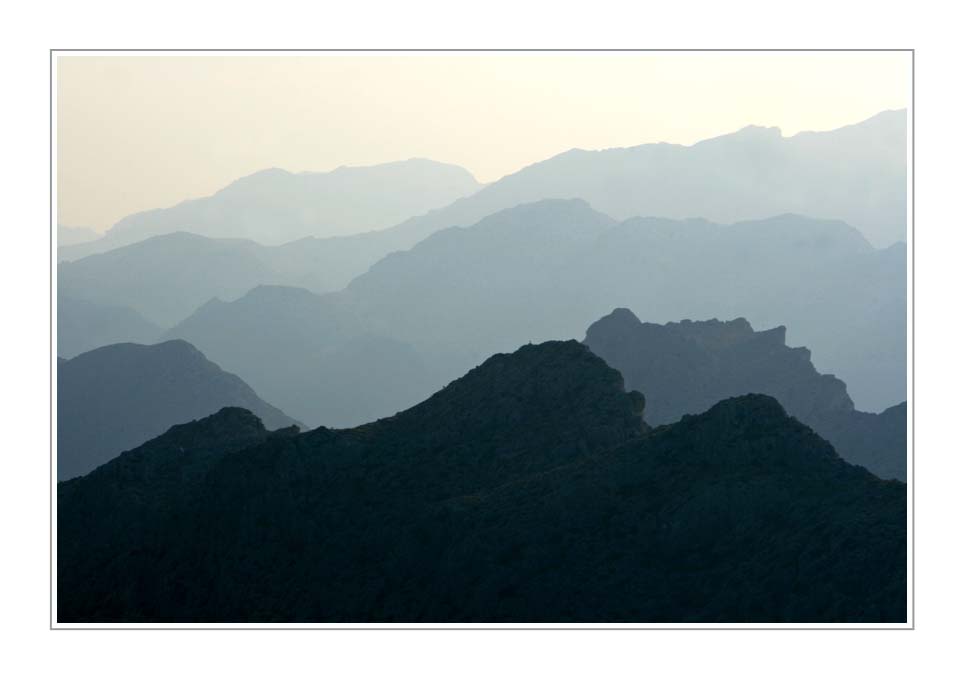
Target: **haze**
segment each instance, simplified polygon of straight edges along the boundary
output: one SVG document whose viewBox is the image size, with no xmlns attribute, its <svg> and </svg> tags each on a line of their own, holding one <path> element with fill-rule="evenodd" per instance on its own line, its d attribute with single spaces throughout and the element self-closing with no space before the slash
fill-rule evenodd
<svg viewBox="0 0 964 680">
<path fill-rule="evenodd" d="M 269 167 L 317 171 L 419 157 L 462 165 L 485 183 L 573 147 L 597 149 L 662 141 L 689 144 L 752 124 L 780 127 L 785 136 L 804 130 L 826 130 L 861 121 L 882 110 L 905 108 L 909 103 L 910 54 L 889 52 L 751 53 L 696 53 L 435 54 L 425 53 L 288 56 L 62 56 L 57 59 L 58 223 L 104 230 L 132 212 L 171 205 L 187 198 L 208 195 L 241 176 Z"/>
</svg>

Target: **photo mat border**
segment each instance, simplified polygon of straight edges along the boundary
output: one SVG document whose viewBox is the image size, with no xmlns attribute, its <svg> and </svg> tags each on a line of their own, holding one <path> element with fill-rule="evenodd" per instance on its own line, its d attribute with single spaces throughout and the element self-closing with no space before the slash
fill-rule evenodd
<svg viewBox="0 0 964 680">
<path fill-rule="evenodd" d="M 317 630 L 428 631 L 451 630 L 467 631 L 490 630 L 578 631 L 663 630 L 748 630 L 864 630 L 916 630 L 915 565 L 916 504 L 915 449 L 916 430 L 915 367 L 915 300 L 916 252 L 915 248 L 916 174 L 915 158 L 916 140 L 916 54 L 914 48 L 543 48 L 307 48 L 253 49 L 191 48 L 49 48 L 49 245 L 48 278 L 50 289 L 48 320 L 49 324 L 49 492 L 49 630 L 141 630 Z M 56 486 L 54 475 L 54 403 L 56 362 L 54 332 L 54 275 L 56 258 L 54 228 L 55 220 L 54 170 L 55 164 L 54 145 L 55 57 L 70 53 L 205 53 L 239 57 L 240 53 L 300 54 L 375 53 L 579 53 L 776 52 L 903 52 L 911 55 L 910 123 L 908 127 L 910 222 L 908 235 L 910 274 L 906 282 L 909 287 L 910 387 L 908 394 L 910 434 L 908 442 L 909 474 L 908 524 L 910 539 L 908 559 L 909 577 L 907 587 L 908 621 L 898 624 L 858 625 L 836 624 L 777 624 L 763 625 L 723 624 L 712 626 L 697 624 L 625 624 L 485 625 L 465 626 L 454 624 L 332 624 L 276 625 L 254 624 L 138 625 L 58 624 L 56 617 L 54 546 Z"/>
</svg>

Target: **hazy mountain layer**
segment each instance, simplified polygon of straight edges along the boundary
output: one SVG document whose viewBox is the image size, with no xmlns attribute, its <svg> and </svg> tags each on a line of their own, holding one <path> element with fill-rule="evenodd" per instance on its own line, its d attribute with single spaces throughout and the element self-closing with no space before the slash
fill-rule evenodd
<svg viewBox="0 0 964 680">
<path fill-rule="evenodd" d="M 94 303 L 73 298 L 60 294 L 57 299 L 57 355 L 66 359 L 102 346 L 122 342 L 150 343 L 156 341 L 162 332 L 161 328 L 147 320 L 135 310 L 122 306 Z"/>
<path fill-rule="evenodd" d="M 721 399 L 752 393 L 766 394 L 776 398 L 789 413 L 827 439 L 847 462 L 863 465 L 879 477 L 906 479 L 906 403 L 878 415 L 856 411 L 845 384 L 834 376 L 818 373 L 811 362 L 809 350 L 803 347 L 791 348 L 785 344 L 786 329 L 782 327 L 756 332 L 744 318 L 726 322 L 715 320 L 664 324 L 643 323 L 628 309 L 617 309 L 588 328 L 584 344 L 622 374 L 628 387 L 643 392 L 648 397 L 647 420 L 656 425 L 678 421 L 683 415 L 703 412 Z"/>
<path fill-rule="evenodd" d="M 523 203 L 552 198 L 586 200 L 597 209 L 621 221 L 637 215 L 681 219 L 700 217 L 725 223 L 765 218 L 790 211 L 819 218 L 843 220 L 857 228 L 876 246 L 887 246 L 906 237 L 906 183 L 907 129 L 906 110 L 884 112 L 858 124 L 826 132 L 806 132 L 785 138 L 777 128 L 751 127 L 689 146 L 660 143 L 595 151 L 574 149 L 527 167 L 428 215 L 413 217 L 395 229 L 410 235 L 412 244 L 437 230 L 455 225 L 468 226 L 497 211 Z"/>
<path fill-rule="evenodd" d="M 163 433 L 173 425 L 210 415 L 226 406 L 244 407 L 254 413 L 270 428 L 282 428 L 298 423 L 264 401 L 240 378 L 221 369 L 185 341 L 171 341 L 155 345 L 117 344 L 99 348 L 58 364 L 58 479 L 67 479 L 85 474 L 121 453 Z"/>
<path fill-rule="evenodd" d="M 902 483 L 882 481 L 840 459 L 827 443 L 786 414 L 774 399 L 756 394 L 720 403 L 704 414 L 650 431 L 641 418 L 642 396 L 623 391 L 621 376 L 574 340 L 525 347 L 510 355 L 496 355 L 427 401 L 403 413 L 353 430 L 268 433 L 253 415 L 237 408 L 176 428 L 89 474 L 58 486 L 58 621 L 66 622 L 896 622 L 906 620 L 906 489 Z"/>
<path fill-rule="evenodd" d="M 259 393 L 309 425 L 348 426 L 391 414 L 432 393 L 491 354 L 529 342 L 583 336 L 585 328 L 618 305 L 646 311 L 647 318 L 661 322 L 682 318 L 745 317 L 762 326 L 786 325 L 794 343 L 812 348 L 818 369 L 839 375 L 849 385 L 854 401 L 867 410 L 882 409 L 905 399 L 906 265 L 902 246 L 877 251 L 849 225 L 789 215 L 726 226 L 700 221 L 633 219 L 619 224 L 580 201 L 544 201 L 497 213 L 473 226 L 443 230 L 410 249 L 384 258 L 342 292 L 321 296 L 278 287 L 233 302 L 208 304 L 169 332 L 168 337 L 187 339 L 224 367 L 245 376 Z M 373 336 L 394 344 L 398 357 L 357 346 L 353 338 Z M 354 394 L 352 410 L 346 410 L 341 392 Z M 337 363 L 323 358 L 338 352 Z M 327 376 L 344 376 L 329 384 Z"/>
<path fill-rule="evenodd" d="M 263 246 L 245 239 L 212 239 L 184 232 L 179 232 L 153 238 L 73 262 L 61 262 L 58 267 L 58 286 L 72 296 L 104 305 L 129 306 L 161 326 L 170 327 L 188 316 L 200 306 L 215 297 L 228 300 L 236 299 L 258 285 L 282 285 L 302 287 L 318 292 L 332 291 L 335 281 L 329 270 L 318 266 L 327 247 L 323 239 L 306 239 L 281 246 Z"/>
<path fill-rule="evenodd" d="M 338 290 L 388 253 L 408 249 L 432 233 L 455 225 L 468 226 L 497 211 L 548 198 L 583 198 L 601 211 L 620 220 L 639 215 L 678 218 L 701 217 L 720 222 L 732 222 L 790 212 L 846 221 L 859 229 L 874 245 L 885 246 L 906 238 L 906 111 L 889 111 L 858 124 L 827 132 L 803 133 L 784 139 L 776 128 L 749 128 L 690 146 L 652 144 L 599 151 L 572 150 L 521 170 L 477 191 L 478 185 L 461 169 L 425 161 L 297 175 L 278 170 L 265 171 L 238 181 L 215 196 L 125 218 L 101 240 L 59 250 L 59 260 L 74 260 L 162 233 L 189 231 L 210 236 L 250 238 L 263 243 L 282 243 L 299 237 L 356 233 L 352 236 L 318 239 L 320 243 L 303 243 L 327 290 Z M 341 171 L 346 180 L 379 170 L 403 176 L 387 183 L 391 187 L 409 187 L 406 172 L 420 178 L 419 162 L 453 180 L 451 203 L 436 198 L 439 187 L 417 188 L 407 200 L 423 202 L 395 220 L 377 224 L 367 216 L 387 199 L 381 194 L 353 202 L 338 215 L 343 222 L 336 227 L 304 229 L 296 226 L 320 211 L 340 211 L 341 197 L 331 202 L 327 192 L 298 191 Z M 361 234 L 363 222 L 375 230 L 395 223 L 391 228 Z M 307 281 L 296 285 L 317 289 Z M 263 283 L 294 283 L 289 281 L 259 281 Z M 325 199 L 324 209 L 314 203 Z"/>
<path fill-rule="evenodd" d="M 211 301 L 167 334 L 168 338 L 184 338 L 229 371 L 240 373 L 265 398 L 308 425 L 356 425 L 393 413 L 422 400 L 444 384 L 439 369 L 407 343 L 376 332 L 337 296 L 319 296 L 302 289 L 261 285 L 234 302 Z"/>
<path fill-rule="evenodd" d="M 211 196 L 185 201 L 172 207 L 146 211 L 123 218 L 100 239 L 83 246 L 62 250 L 58 259 L 74 259 L 136 242 L 152 236 L 183 231 L 214 237 L 244 238 L 267 244 L 279 244 L 310 236 L 323 237 L 347 235 L 390 227 L 414 215 L 419 215 L 477 191 L 481 185 L 463 168 L 424 159 L 412 159 L 366 167 L 342 167 L 330 172 L 310 172 L 292 173 L 277 168 L 264 170 L 236 181 Z"/>
<path fill-rule="evenodd" d="M 77 245 L 98 239 L 101 235 L 92 229 L 84 227 L 69 227 L 58 224 L 57 229 L 56 247 Z"/>
</svg>

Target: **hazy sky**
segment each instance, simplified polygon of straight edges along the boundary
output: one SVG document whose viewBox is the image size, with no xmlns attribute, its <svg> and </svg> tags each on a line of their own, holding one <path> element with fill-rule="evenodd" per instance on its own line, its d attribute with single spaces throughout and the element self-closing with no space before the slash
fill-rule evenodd
<svg viewBox="0 0 964 680">
<path fill-rule="evenodd" d="M 422 156 L 463 166 L 485 183 L 573 147 L 594 149 L 662 141 L 687 144 L 754 124 L 780 127 L 786 136 L 802 130 L 827 130 L 865 119 L 882 110 L 908 107 L 910 90 L 910 56 L 906 53 L 601 53 L 375 54 L 283 56 L 60 56 L 57 65 L 58 222 L 104 230 L 126 214 L 210 194 L 236 178 L 267 167 L 323 171 L 343 165 L 365 165 Z"/>
</svg>

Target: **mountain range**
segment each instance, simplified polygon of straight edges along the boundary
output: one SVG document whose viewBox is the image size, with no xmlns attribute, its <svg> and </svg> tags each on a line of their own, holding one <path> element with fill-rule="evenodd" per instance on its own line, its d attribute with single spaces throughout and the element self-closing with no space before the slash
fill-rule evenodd
<svg viewBox="0 0 964 680">
<path fill-rule="evenodd" d="M 756 332 L 744 318 L 723 322 L 717 320 L 660 324 L 642 323 L 629 309 L 618 309 L 591 325 L 584 341 L 590 349 L 623 375 L 627 387 L 647 394 L 647 421 L 657 426 L 678 421 L 685 415 L 701 413 L 723 399 L 750 393 L 766 394 L 777 399 L 787 412 L 828 440 L 843 459 L 863 466 L 881 478 L 906 479 L 907 443 L 905 402 L 878 414 L 856 411 L 843 382 L 834 376 L 817 373 L 808 350 L 802 347 L 790 348 L 785 343 L 786 329 L 782 327 Z"/>
<path fill-rule="evenodd" d="M 58 363 L 57 388 L 57 431 L 58 479 L 67 479 L 85 474 L 120 454 L 162 434 L 173 425 L 208 416 L 227 406 L 242 407 L 257 415 L 267 426 L 276 429 L 300 424 L 263 400 L 240 378 L 222 370 L 189 344 L 178 340 L 152 345 L 118 344 L 102 347 Z"/>
<path fill-rule="evenodd" d="M 386 257 L 340 292 L 318 296 L 295 288 L 260 288 L 233 302 L 211 301 L 168 332 L 166 337 L 186 339 L 226 369 L 243 376 L 268 400 L 309 425 L 351 426 L 392 414 L 435 391 L 491 354 L 529 342 L 583 336 L 586 328 L 618 305 L 645 311 L 649 321 L 664 322 L 682 318 L 745 317 L 762 326 L 787 326 L 793 342 L 811 348 L 818 369 L 844 378 L 854 402 L 873 412 L 906 399 L 906 253 L 902 245 L 876 250 L 853 228 L 843 223 L 787 215 L 756 222 L 720 225 L 698 220 L 634 219 L 619 223 L 578 200 L 553 200 L 519 206 L 491 215 L 472 227 L 443 229 L 409 250 Z M 336 376 L 357 397 L 346 419 L 326 375 Z M 395 348 L 388 354 L 368 351 L 354 343 L 357 337 L 376 337 Z M 339 356 L 337 362 L 321 360 L 322 356 Z M 388 364 L 388 373 L 373 369 Z"/>
<path fill-rule="evenodd" d="M 185 201 L 172 207 L 145 211 L 125 217 L 107 231 L 101 239 L 59 250 L 58 260 L 71 260 L 137 242 L 149 237 L 182 231 L 218 238 L 243 238 L 269 245 L 277 245 L 308 237 L 342 236 L 387 228 L 413 215 L 421 214 L 477 191 L 481 185 L 462 167 L 422 159 L 411 159 L 365 167 L 341 167 L 330 172 L 290 172 L 277 168 L 267 169 L 239 179 L 210 196 Z"/>
<path fill-rule="evenodd" d="M 784 213 L 797 213 L 824 219 L 838 219 L 853 225 L 874 245 L 881 248 L 906 239 L 906 198 L 907 116 L 905 110 L 884 111 L 860 123 L 825 132 L 804 132 L 785 138 L 778 128 L 752 126 L 689 146 L 661 143 L 593 151 L 573 149 L 519 170 L 443 208 L 409 219 L 394 230 L 408 234 L 409 246 L 444 227 L 470 225 L 495 212 L 538 200 L 582 198 L 600 211 L 620 221 L 637 216 L 657 216 L 672 219 L 702 218 L 723 223 L 757 220 Z"/>
<path fill-rule="evenodd" d="M 682 219 L 700 217 L 719 222 L 753 220 L 789 212 L 848 222 L 860 230 L 875 246 L 884 247 L 906 239 L 906 111 L 885 111 L 863 122 L 828 132 L 807 132 L 784 138 L 777 128 L 751 127 L 689 146 L 659 143 L 595 151 L 574 149 L 527 167 L 482 187 L 462 168 L 429 161 L 415 160 L 365 168 L 343 168 L 333 172 L 292 174 L 275 168 L 239 180 L 213 196 L 126 217 L 98 240 L 58 250 L 58 260 L 74 260 L 161 234 L 186 231 L 211 237 L 244 238 L 272 246 L 312 236 L 322 243 L 309 244 L 318 269 L 325 271 L 326 290 L 338 290 L 390 252 L 408 249 L 432 233 L 451 226 L 468 226 L 499 210 L 549 198 L 581 198 L 619 221 L 638 215 Z"/>
<path fill-rule="evenodd" d="M 621 375 L 577 341 L 525 346 L 511 354 L 495 355 L 424 402 L 395 416 L 349 430 L 268 431 L 252 413 L 235 407 L 175 428 L 86 475 L 58 485 L 58 622 L 293 622 L 524 623 L 563 622 L 815 623 L 901 622 L 906 620 L 906 487 L 841 461 L 829 444 L 793 418 L 770 396 L 749 395 L 720 402 L 704 413 L 653 429 L 646 425 L 643 395 L 624 391 Z"/>
</svg>

